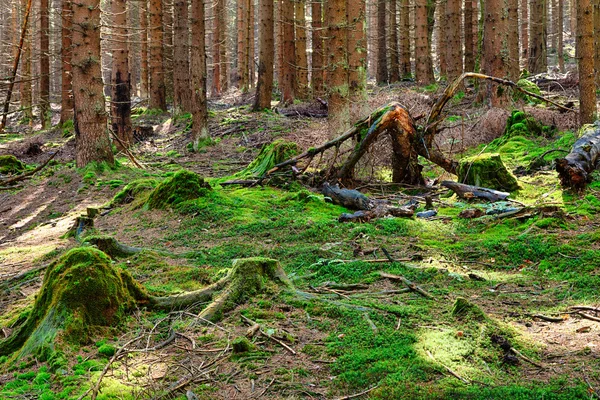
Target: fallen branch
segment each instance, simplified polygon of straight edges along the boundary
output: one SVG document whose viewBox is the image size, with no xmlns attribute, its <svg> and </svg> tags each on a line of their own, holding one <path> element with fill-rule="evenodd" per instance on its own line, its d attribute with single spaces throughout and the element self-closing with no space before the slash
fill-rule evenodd
<svg viewBox="0 0 600 400">
<path fill-rule="evenodd" d="M 426 291 L 415 284 L 406 278 L 400 275 L 396 275 L 390 274 L 379 270 L 379 275 L 387 279 L 400 281 L 404 284 L 411 290 L 420 294 L 425 297 L 430 299 L 434 299 L 434 297 Z"/>
<path fill-rule="evenodd" d="M 435 362 L 442 366 L 447 371 L 452 375 L 461 381 L 466 384 L 470 384 L 471 382 L 465 378 L 464 378 L 458 374 L 449 367 L 436 360 L 429 350 L 427 350 L 427 355 Z"/>
<path fill-rule="evenodd" d="M 514 354 L 522 359 L 527 362 L 541 369 L 542 369 L 546 368 L 541 364 L 534 361 L 530 359 L 513 347 L 510 348 L 510 349 Z"/>
<path fill-rule="evenodd" d="M 33 170 L 14 177 L 1 181 L 0 182 L 0 186 L 5 186 L 22 180 L 28 177 L 33 175 L 41 170 L 46 167 L 51 160 L 58 154 L 58 150 L 57 152 L 53 153 L 45 162 Z"/>
<path fill-rule="evenodd" d="M 581 316 L 583 318 L 597 322 L 600 322 L 600 318 L 592 316 L 588 314 L 582 312 L 578 312 L 577 315 Z"/>
<path fill-rule="evenodd" d="M 551 317 L 539 314 L 535 314 L 530 316 L 533 318 L 536 318 L 549 322 L 557 323 L 562 322 L 564 322 L 564 319 L 559 317 Z"/>
<path fill-rule="evenodd" d="M 281 346 L 289 352 L 294 355 L 297 355 L 297 352 L 287 345 L 278 339 L 270 335 L 263 331 L 262 326 L 254 321 L 240 314 L 241 318 L 252 327 L 256 325 L 260 326 L 259 327 L 258 331 L 262 334 L 261 335 L 273 341 Z"/>
<path fill-rule="evenodd" d="M 497 190 L 486 188 L 468 185 L 452 181 L 442 181 L 441 185 L 453 191 L 461 198 L 469 200 L 470 199 L 477 198 L 487 200 L 493 202 L 504 200 L 510 195 L 510 193 L 497 191 Z"/>
<path fill-rule="evenodd" d="M 379 385 L 377 385 L 373 387 L 358 393 L 341 397 L 339 397 L 333 400 L 347 400 L 359 397 L 369 393 L 377 388 L 378 388 Z"/>
</svg>

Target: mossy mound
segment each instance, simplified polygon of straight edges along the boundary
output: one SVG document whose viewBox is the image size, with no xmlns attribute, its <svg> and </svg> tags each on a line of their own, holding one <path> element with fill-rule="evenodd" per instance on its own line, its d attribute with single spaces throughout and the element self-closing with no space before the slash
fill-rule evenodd
<svg viewBox="0 0 600 400">
<path fill-rule="evenodd" d="M 238 354 L 247 352 L 253 350 L 255 346 L 253 344 L 250 340 L 245 337 L 241 336 L 236 338 L 232 341 L 232 345 L 233 353 Z"/>
<path fill-rule="evenodd" d="M 531 93 L 541 96 L 541 91 L 537 84 L 526 79 L 521 79 L 517 82 L 517 86 Z M 540 103 L 541 101 L 534 97 L 529 96 L 519 91 L 515 91 L 513 96 L 514 100 L 524 100 L 528 102 L 535 103 Z"/>
<path fill-rule="evenodd" d="M 476 305 L 464 298 L 460 297 L 455 300 L 452 311 L 452 315 L 456 318 L 461 319 L 469 319 L 479 321 L 483 321 L 487 319 L 486 314 Z"/>
<path fill-rule="evenodd" d="M 545 126 L 529 114 L 521 111 L 513 111 L 507 121 L 505 132 L 505 136 L 511 137 L 515 136 L 534 137 L 550 137 L 555 133 L 556 129 L 549 126 Z"/>
<path fill-rule="evenodd" d="M 114 196 L 111 202 L 111 205 L 120 205 L 132 203 L 135 200 L 155 189 L 158 185 L 159 181 L 155 179 L 138 179 L 140 180 L 135 180 L 129 183 L 120 191 Z"/>
<path fill-rule="evenodd" d="M 209 184 L 201 177 L 197 174 L 193 172 L 185 170 L 180 170 L 171 177 L 160 183 L 151 193 L 146 204 L 149 209 L 166 209 L 186 201 L 205 196 L 208 192 L 212 190 Z"/>
<path fill-rule="evenodd" d="M 8 338 L 0 341 L 0 356 L 7 355 L 17 352 L 21 355 L 33 354 L 43 362 L 53 353 L 56 343 L 61 341 L 80 344 L 88 342 L 91 336 L 96 333 L 99 327 L 116 327 L 127 311 L 135 307 L 136 303 L 147 298 L 145 291 L 133 279 L 128 273 L 112 266 L 110 258 L 99 250 L 89 247 L 72 249 L 48 267 L 42 287 L 31 312 L 24 323 Z"/>
<path fill-rule="evenodd" d="M 459 182 L 471 185 L 489 188 L 498 190 L 511 191 L 519 190 L 520 186 L 514 175 L 507 169 L 498 153 L 485 153 L 478 155 L 465 158 L 460 161 L 457 171 L 459 178 Z"/>
<path fill-rule="evenodd" d="M 0 157 L 0 174 L 16 174 L 21 172 L 25 169 L 26 165 L 12 155 L 4 155 Z"/>
<path fill-rule="evenodd" d="M 283 140 L 277 140 L 269 144 L 264 145 L 256 158 L 243 170 L 232 176 L 235 178 L 248 178 L 253 177 L 257 178 L 263 176 L 276 165 L 293 157 L 298 154 L 298 144 L 291 142 L 287 142 Z"/>
<path fill-rule="evenodd" d="M 98 249 L 108 255 L 113 259 L 117 258 L 128 257 L 138 253 L 142 251 L 142 249 L 125 245 L 119 242 L 115 238 L 105 235 L 96 235 L 92 236 L 86 237 L 84 243 L 96 246 Z"/>
</svg>

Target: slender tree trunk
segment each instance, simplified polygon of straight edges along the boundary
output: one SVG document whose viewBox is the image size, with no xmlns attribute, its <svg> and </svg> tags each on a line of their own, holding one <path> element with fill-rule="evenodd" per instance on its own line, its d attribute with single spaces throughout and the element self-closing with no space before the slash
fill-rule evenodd
<svg viewBox="0 0 600 400">
<path fill-rule="evenodd" d="M 386 35 L 386 0 L 378 0 L 377 7 L 377 36 L 378 40 L 377 57 L 377 74 L 376 79 L 379 84 L 388 82 L 387 56 Z"/>
<path fill-rule="evenodd" d="M 576 37 L 577 27 L 577 0 L 570 0 L 570 25 L 571 34 Z"/>
<path fill-rule="evenodd" d="M 229 66 L 227 50 L 228 48 L 227 22 L 227 15 L 226 0 L 217 0 L 217 6 L 216 17 L 220 26 L 218 39 L 220 43 L 220 80 L 221 92 L 227 91 L 229 87 Z"/>
<path fill-rule="evenodd" d="M 174 95 L 173 92 L 174 88 L 173 77 L 173 0 L 162 0 L 162 5 L 163 25 L 162 29 L 163 33 L 163 40 L 162 44 L 163 48 L 163 67 L 165 91 L 165 105 L 167 98 L 172 99 Z"/>
<path fill-rule="evenodd" d="M 274 39 L 274 17 L 273 0 L 260 0 L 259 7 L 259 55 L 258 80 L 255 101 L 253 110 L 258 111 L 271 108 L 271 97 L 273 85 L 274 55 L 275 46 Z"/>
<path fill-rule="evenodd" d="M 111 112 L 112 128 L 113 132 L 119 139 L 116 144 L 118 149 L 122 149 L 133 144 L 133 136 L 131 122 L 131 85 L 128 62 L 129 58 L 127 42 L 128 42 L 127 13 L 126 0 L 112 0 L 111 8 L 111 12 L 113 16 L 112 41 L 112 52 L 113 58 L 111 82 L 112 82 L 111 107 Z"/>
<path fill-rule="evenodd" d="M 315 97 L 323 95 L 323 81 L 324 77 L 323 70 L 323 36 L 322 32 L 323 26 L 322 17 L 322 0 L 313 0 L 311 4 L 312 10 L 312 61 L 311 80 L 312 92 Z"/>
<path fill-rule="evenodd" d="M 453 80 L 462 74 L 463 70 L 463 47 L 461 39 L 461 0 L 447 0 L 445 12 L 447 27 L 447 46 L 446 55 L 448 66 L 447 74 L 449 81 Z"/>
<path fill-rule="evenodd" d="M 221 15 L 224 11 L 222 8 L 223 3 L 219 0 L 214 1 L 215 9 L 214 8 L 213 28 L 213 77 L 212 96 L 220 96 L 222 92 L 221 81 L 221 47 L 223 44 L 221 40 L 222 36 L 221 32 L 222 26 L 222 20 Z M 175 22 L 177 25 L 177 12 L 175 18 Z M 177 2 L 182 0 L 175 0 L 177 6 Z"/>
<path fill-rule="evenodd" d="M 163 39 L 164 35 L 163 29 L 162 0 L 149 0 L 149 41 L 150 53 L 149 66 L 150 88 L 150 108 L 155 109 L 166 110 L 166 92 L 164 66 Z"/>
<path fill-rule="evenodd" d="M 408 78 L 412 77 L 411 57 L 410 40 L 410 0 L 401 0 L 400 19 L 400 45 L 401 61 L 400 65 L 402 78 Z"/>
<path fill-rule="evenodd" d="M 22 81 L 19 86 L 20 94 L 20 105 L 24 113 L 24 117 L 30 125 L 33 119 L 32 104 L 31 59 L 31 35 L 30 33 L 32 29 L 28 28 L 25 32 L 23 39 L 24 39 L 22 51 L 21 74 L 21 79 Z M 22 21 L 29 18 L 27 9 L 28 10 L 32 0 L 21 0 Z"/>
<path fill-rule="evenodd" d="M 577 45 L 579 57 L 579 78 L 580 100 L 580 122 L 582 125 L 594 122 L 597 112 L 594 73 L 594 40 L 593 7 L 592 0 L 579 0 L 577 11 Z"/>
<path fill-rule="evenodd" d="M 174 91 L 173 104 L 175 115 L 184 112 L 189 112 L 191 109 L 191 92 L 189 83 L 190 79 L 189 54 L 189 38 L 188 15 L 188 0 L 174 0 L 174 35 L 176 39 L 173 44 L 173 73 Z M 217 88 L 217 94 L 220 94 L 219 68 L 219 64 L 215 63 L 215 73 L 216 77 L 215 84 Z M 215 49 L 216 53 L 221 49 Z M 216 17 L 213 21 L 217 21 Z"/>
<path fill-rule="evenodd" d="M 248 7 L 248 0 L 238 0 L 237 15 L 237 24 L 238 32 L 237 41 L 238 45 L 237 50 L 237 86 L 242 92 L 246 92 L 248 88 L 247 85 L 247 71 L 248 67 L 247 63 L 248 57 L 247 51 L 248 31 L 247 21 Z"/>
<path fill-rule="evenodd" d="M 557 53 L 559 69 L 561 73 L 565 73 L 564 54 L 564 0 L 558 0 L 558 9 L 557 22 L 558 26 L 557 49 Z M 597 39 L 600 32 L 595 35 Z M 600 17 L 600 12 L 598 14 Z"/>
<path fill-rule="evenodd" d="M 368 38 L 368 68 L 369 76 L 373 77 L 377 77 L 377 67 L 378 45 L 378 30 L 377 26 L 378 12 L 378 0 L 374 1 L 370 1 L 367 3 L 368 11 L 368 26 L 367 30 Z"/>
<path fill-rule="evenodd" d="M 49 15 L 49 0 L 40 0 L 40 78 L 39 82 L 40 84 L 40 103 L 40 119 L 42 123 L 42 128 L 46 129 L 50 127 L 51 123 L 50 92 L 50 63 L 49 36 L 50 32 Z"/>
<path fill-rule="evenodd" d="M 521 44 L 521 56 L 522 64 L 528 69 L 529 55 L 529 0 L 520 0 L 521 2 L 520 7 L 521 5 L 521 20 L 520 18 L 521 30 L 520 38 Z"/>
<path fill-rule="evenodd" d="M 474 48 L 475 42 L 473 31 L 473 4 L 474 2 L 470 0 L 466 0 L 464 8 L 464 43 L 465 41 L 464 68 L 465 72 L 475 72 L 475 46 Z"/>
<path fill-rule="evenodd" d="M 519 13 L 518 6 L 519 0 L 508 0 L 508 19 L 507 23 L 508 31 L 508 40 L 507 44 L 508 50 L 508 60 L 507 64 L 508 70 L 508 77 L 510 80 L 517 81 L 520 75 L 520 59 L 519 55 L 520 51 L 519 44 L 519 23 L 518 19 Z"/>
<path fill-rule="evenodd" d="M 484 27 L 484 41 L 485 73 L 488 75 L 502 78 L 506 76 L 508 68 L 502 54 L 508 54 L 508 32 L 507 9 L 501 6 L 506 3 L 502 0 L 486 0 L 484 12 L 485 16 Z M 507 97 L 503 94 L 499 93 L 498 85 L 490 81 L 487 86 L 487 98 L 491 100 L 491 105 L 496 107 L 504 105 Z"/>
<path fill-rule="evenodd" d="M 201 141 L 209 140 L 208 123 L 208 117 L 206 97 L 206 88 L 207 74 L 205 44 L 205 13 L 203 0 L 191 0 L 191 72 L 193 117 L 192 136 L 192 144 L 194 150 L 198 150 Z"/>
<path fill-rule="evenodd" d="M 307 40 L 306 29 L 305 8 L 306 4 L 304 0 L 296 0 L 295 7 L 295 23 L 295 35 L 296 69 L 297 73 L 296 84 L 296 96 L 301 99 L 306 100 L 308 97 L 308 63 L 306 49 L 307 51 Z"/>
<path fill-rule="evenodd" d="M 558 28 L 558 20 L 557 16 L 558 12 L 558 0 L 549 0 L 549 4 L 552 16 L 551 23 L 551 43 L 550 52 L 554 54 L 557 50 Z"/>
<path fill-rule="evenodd" d="M 107 162 L 111 164 L 114 162 L 108 131 L 100 61 L 101 57 L 100 46 L 100 7 L 99 0 L 79 0 L 79 2 L 72 2 L 73 28 L 72 42 L 73 46 L 72 63 L 73 73 L 74 123 L 76 142 L 76 163 L 78 167 L 83 167 L 91 162 Z"/>
<path fill-rule="evenodd" d="M 143 99 L 147 99 L 149 96 L 149 77 L 148 54 L 149 33 L 148 30 L 148 0 L 141 0 L 139 4 L 140 20 L 141 51 L 140 74 L 140 94 Z"/>
<path fill-rule="evenodd" d="M 254 13 L 255 9 L 254 4 L 254 0 L 248 0 L 248 16 L 247 25 L 248 29 L 247 50 L 248 61 L 247 62 L 248 67 L 247 74 L 247 80 L 249 89 L 254 87 L 255 71 L 255 63 L 254 30 L 254 20 L 255 22 Z"/>
<path fill-rule="evenodd" d="M 295 100 L 294 85 L 296 78 L 294 64 L 295 58 L 294 29 L 294 0 L 282 0 L 281 16 L 283 27 L 282 70 L 281 84 L 282 98 L 282 102 L 285 104 L 290 104 Z"/>
<path fill-rule="evenodd" d="M 389 3 L 389 9 L 388 13 L 389 17 L 388 26 L 389 35 L 388 36 L 389 41 L 388 50 L 390 57 L 390 69 L 389 73 L 390 77 L 390 82 L 397 82 L 400 80 L 399 61 L 398 34 L 397 11 L 397 0 L 391 0 Z"/>
<path fill-rule="evenodd" d="M 546 0 L 531 0 L 530 19 L 530 29 L 529 64 L 529 72 L 536 74 L 547 71 L 547 52 L 546 37 L 547 37 L 545 20 L 546 20 Z"/>
<path fill-rule="evenodd" d="M 367 104 L 366 81 L 367 56 L 366 51 L 367 39 L 365 31 L 366 19 L 366 5 L 365 0 L 347 0 L 347 12 L 348 26 L 347 35 L 348 73 L 349 103 L 350 101 L 350 119 L 353 121 L 362 119 L 368 111 L 366 106 Z M 392 55 L 392 58 L 397 57 L 397 53 Z"/>
<path fill-rule="evenodd" d="M 416 73 L 416 79 L 419 84 L 424 84 L 426 85 L 434 82 L 433 70 L 429 44 L 428 11 L 427 0 L 415 0 L 416 7 L 415 12 L 415 51 Z"/>
<path fill-rule="evenodd" d="M 600 0 L 593 0 L 594 14 L 593 21 L 594 29 L 594 54 L 595 76 L 595 82 L 598 87 L 600 87 Z"/>
<path fill-rule="evenodd" d="M 348 74 L 347 67 L 348 63 L 347 44 L 347 17 L 346 0 L 328 0 L 327 3 L 328 8 L 326 12 L 328 29 L 328 50 L 329 58 L 328 63 L 327 84 L 329 91 L 328 114 L 330 135 L 334 137 L 345 130 L 350 123 L 348 93 Z"/>
<path fill-rule="evenodd" d="M 447 79 L 448 69 L 447 55 L 448 49 L 448 31 L 447 33 L 448 26 L 446 18 L 446 6 L 447 0 L 440 0 L 440 7 L 438 7 L 438 11 L 437 36 L 437 46 L 436 51 L 438 58 L 440 78 Z"/>
<path fill-rule="evenodd" d="M 72 86 L 71 80 L 72 76 L 71 59 L 72 47 L 71 38 L 72 24 L 71 5 L 71 0 L 62 0 L 61 5 L 61 20 L 62 24 L 61 33 L 61 51 L 62 73 L 61 96 L 61 105 L 60 124 L 63 124 L 67 121 L 73 118 L 73 109 Z"/>
</svg>

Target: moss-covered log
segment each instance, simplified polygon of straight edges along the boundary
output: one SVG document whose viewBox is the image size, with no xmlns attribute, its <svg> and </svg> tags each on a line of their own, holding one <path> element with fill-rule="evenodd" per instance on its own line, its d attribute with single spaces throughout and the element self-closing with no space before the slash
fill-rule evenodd
<svg viewBox="0 0 600 400">
<path fill-rule="evenodd" d="M 514 175 L 507 169 L 498 153 L 486 153 L 465 158 L 460 161 L 457 171 L 460 182 L 465 184 L 488 188 L 499 190 L 512 191 L 520 189 L 519 183 Z"/>
<path fill-rule="evenodd" d="M 570 189 L 579 190 L 585 188 L 587 184 L 591 182 L 591 174 L 597 167 L 600 160 L 600 120 L 593 125 L 587 125 L 581 128 L 580 133 L 580 137 L 575 143 L 570 153 L 564 158 L 556 159 L 556 167 L 562 186 Z"/>
<path fill-rule="evenodd" d="M 136 254 L 142 251 L 143 249 L 126 245 L 119 242 L 114 238 L 109 236 L 103 235 L 93 235 L 85 238 L 84 243 L 90 244 L 96 246 L 100 250 L 108 255 L 113 259 L 117 258 L 126 257 Z"/>
</svg>

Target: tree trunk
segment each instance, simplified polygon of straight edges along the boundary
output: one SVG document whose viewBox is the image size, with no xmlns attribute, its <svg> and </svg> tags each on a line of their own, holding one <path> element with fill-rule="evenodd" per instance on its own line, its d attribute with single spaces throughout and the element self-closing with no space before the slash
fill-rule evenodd
<svg viewBox="0 0 600 400">
<path fill-rule="evenodd" d="M 401 55 L 400 68 L 400 73 L 403 79 L 412 77 L 411 55 L 410 42 L 410 0 L 401 0 L 400 19 L 400 51 Z"/>
<path fill-rule="evenodd" d="M 594 126 L 584 127 L 580 133 L 580 138 L 575 143 L 571 151 L 565 158 L 556 160 L 556 167 L 562 186 L 577 190 L 583 189 L 591 180 L 591 174 L 596 168 L 600 159 L 600 127 L 597 122 Z M 585 5 L 586 0 L 583 0 L 581 5 Z M 583 21 L 578 20 L 578 27 Z"/>
<path fill-rule="evenodd" d="M 62 26 L 61 31 L 61 51 L 62 73 L 61 96 L 61 106 L 60 123 L 61 125 L 73 118 L 73 109 L 72 86 L 71 80 L 72 76 L 71 57 L 72 51 L 71 47 L 72 43 L 71 39 L 72 23 L 72 18 L 70 0 L 62 0 L 61 17 Z"/>
<path fill-rule="evenodd" d="M 368 39 L 368 75 L 376 79 L 377 73 L 378 39 L 377 21 L 378 17 L 378 1 L 370 1 L 367 3 L 368 17 L 368 25 L 367 29 Z"/>
<path fill-rule="evenodd" d="M 222 1 L 216 0 L 213 5 L 215 6 L 213 20 L 213 44 L 212 48 L 213 60 L 213 77 L 212 96 L 220 96 L 222 92 L 221 83 L 221 46 L 224 44 L 221 42 L 222 36 L 221 31 L 222 27 L 221 25 L 222 19 L 220 15 L 224 11 L 222 8 Z M 175 22 L 177 25 L 177 12 L 175 18 Z M 177 2 L 182 0 L 175 0 L 177 6 Z"/>
<path fill-rule="evenodd" d="M 148 49 L 149 44 L 148 19 L 148 0 L 141 0 L 139 10 L 140 15 L 141 45 L 140 79 L 140 94 L 143 99 L 147 99 L 149 96 L 149 82 Z"/>
<path fill-rule="evenodd" d="M 429 0 L 416 0 L 415 19 L 415 51 L 416 73 L 416 79 L 419 84 L 426 85 L 434 82 L 433 70 L 429 44 L 428 12 L 427 1 Z"/>
<path fill-rule="evenodd" d="M 208 117 L 206 97 L 206 83 L 207 77 L 205 43 L 205 23 L 204 0 L 191 0 L 192 13 L 191 22 L 191 72 L 193 117 L 192 136 L 192 144 L 194 150 L 198 150 L 201 141 L 209 140 L 208 123 Z"/>
<path fill-rule="evenodd" d="M 386 34 L 386 0 L 378 0 L 377 5 L 377 38 L 378 42 L 377 55 L 377 74 L 376 79 L 378 84 L 387 83 L 388 81 L 387 57 Z"/>
<path fill-rule="evenodd" d="M 255 19 L 254 15 L 255 13 L 254 0 L 248 0 L 248 17 L 247 25 L 248 29 L 247 50 L 247 54 L 248 58 L 247 63 L 248 66 L 247 75 L 248 88 L 254 88 L 255 72 L 255 46 L 254 27 Z"/>
<path fill-rule="evenodd" d="M 283 28 L 282 67 L 281 87 L 282 95 L 282 102 L 285 104 L 292 104 L 295 98 L 294 85 L 296 78 L 294 65 L 296 57 L 295 56 L 294 33 L 294 0 L 282 0 L 281 16 Z"/>
<path fill-rule="evenodd" d="M 388 49 L 390 56 L 390 69 L 389 74 L 390 78 L 390 82 L 398 82 L 400 79 L 399 63 L 398 58 L 399 58 L 398 39 L 397 9 L 397 0 L 391 0 L 389 3 L 389 9 L 388 16 L 389 14 L 388 29 L 389 33 L 388 37 L 389 41 Z M 352 56 L 352 51 L 349 55 Z"/>
<path fill-rule="evenodd" d="M 176 115 L 183 112 L 189 112 L 191 109 L 191 94 L 189 82 L 190 80 L 189 55 L 188 0 L 174 0 L 174 35 L 177 39 L 173 42 L 173 73 L 174 93 L 173 102 L 174 112 Z M 216 57 L 215 66 L 215 86 L 216 90 L 215 95 L 220 94 L 220 89 L 218 53 L 220 51 L 218 41 L 216 39 L 215 53 Z M 214 25 L 217 30 L 215 35 L 219 34 L 217 24 Z M 218 21 L 216 17 L 213 21 Z"/>
<path fill-rule="evenodd" d="M 485 61 L 484 65 L 486 74 L 496 77 L 505 77 L 507 73 L 507 66 L 503 58 L 503 54 L 507 54 L 508 31 L 507 10 L 503 7 L 504 1 L 502 0 L 485 1 L 485 7 L 484 12 L 485 16 L 484 31 L 484 52 Z M 491 101 L 491 105 L 495 107 L 502 106 L 506 100 L 506 96 L 500 93 L 497 84 L 493 82 L 488 82 L 487 89 L 487 96 Z"/>
<path fill-rule="evenodd" d="M 447 52 L 449 51 L 448 46 L 448 39 L 447 35 L 448 26 L 446 18 L 446 6 L 447 0 L 441 0 L 438 9 L 437 37 L 437 41 L 436 52 L 438 57 L 439 69 L 439 73 L 442 80 L 447 78 L 448 71 Z"/>
<path fill-rule="evenodd" d="M 21 79 L 22 81 L 19 86 L 20 94 L 20 106 L 23 111 L 25 119 L 31 124 L 33 119 L 32 104 L 31 59 L 31 33 L 32 29 L 26 29 L 24 37 L 22 52 L 21 73 Z M 21 0 L 22 17 L 22 21 L 26 20 L 29 0 Z"/>
<path fill-rule="evenodd" d="M 238 0 L 237 15 L 237 27 L 238 31 L 237 36 L 237 85 L 241 92 L 247 92 L 247 71 L 248 67 L 247 63 L 248 57 L 247 51 L 248 31 L 247 20 L 249 1 L 247 0 Z"/>
<path fill-rule="evenodd" d="M 275 48 L 274 37 L 274 18 L 273 0 L 260 0 L 259 7 L 259 16 L 260 20 L 259 31 L 259 55 L 258 80 L 255 101 L 253 110 L 258 111 L 271 108 L 271 97 L 273 85 L 274 53 Z"/>
<path fill-rule="evenodd" d="M 295 61 L 297 74 L 296 81 L 296 97 L 305 101 L 308 97 L 308 76 L 307 45 L 305 10 L 306 5 L 305 0 L 296 0 L 295 5 L 295 45 L 296 59 Z"/>
<path fill-rule="evenodd" d="M 509 80 L 518 81 L 520 74 L 520 59 L 519 55 L 520 51 L 519 44 L 519 22 L 518 18 L 519 14 L 518 6 L 519 0 L 508 0 L 508 18 L 507 22 L 508 34 L 508 40 L 507 44 L 508 50 L 507 71 Z"/>
<path fill-rule="evenodd" d="M 219 79 L 221 93 L 227 91 L 229 87 L 229 66 L 227 54 L 228 43 L 227 38 L 227 15 L 226 0 L 216 0 L 216 10 L 215 8 L 216 19 L 219 27 L 218 36 L 215 36 L 219 43 L 220 54 L 218 59 L 219 61 L 219 67 L 220 77 L 215 77 L 215 79 Z"/>
<path fill-rule="evenodd" d="M 76 142 L 76 163 L 78 167 L 83 167 L 92 161 L 114 163 L 108 131 L 102 80 L 100 42 L 100 0 L 86 0 L 78 3 L 71 2 L 74 28 L 72 37 L 73 51 L 72 57 L 74 110 L 74 123 Z"/>
<path fill-rule="evenodd" d="M 40 108 L 40 119 L 42 123 L 42 128 L 45 129 L 49 128 L 51 124 L 50 91 L 50 65 L 49 36 L 50 32 L 49 13 L 49 0 L 40 0 L 40 73 L 39 88 L 40 100 L 39 104 Z"/>
<path fill-rule="evenodd" d="M 348 20 L 347 41 L 348 67 L 348 80 L 350 111 L 350 118 L 354 120 L 362 118 L 367 110 L 366 73 L 367 63 L 365 25 L 366 5 L 365 0 L 347 0 L 347 16 Z"/>
<path fill-rule="evenodd" d="M 165 92 L 165 103 L 166 105 L 166 98 L 173 99 L 173 86 L 174 88 L 173 79 L 173 0 L 162 0 L 162 5 L 163 25 L 162 29 L 163 33 L 163 40 L 162 44 L 163 48 L 163 65 Z"/>
<path fill-rule="evenodd" d="M 149 67 L 150 89 L 150 101 L 149 106 L 153 109 L 166 110 L 166 97 L 165 74 L 163 59 L 163 41 L 164 35 L 162 5 L 162 0 L 149 0 L 149 42 L 150 52 Z"/>
<path fill-rule="evenodd" d="M 464 39 L 465 45 L 464 64 L 464 68 L 465 72 L 474 72 L 475 68 L 475 41 L 473 31 L 473 4 L 474 2 L 470 0 L 466 0 L 464 8 Z"/>
<path fill-rule="evenodd" d="M 323 95 L 323 86 L 324 80 L 323 67 L 323 60 L 324 56 L 323 51 L 323 36 L 322 32 L 323 26 L 323 13 L 322 4 L 323 0 L 313 0 L 311 4 L 312 18 L 312 56 L 311 83 L 313 95 L 316 97 Z"/>
<path fill-rule="evenodd" d="M 447 74 L 449 80 L 453 80 L 462 74 L 463 70 L 463 48 L 461 40 L 461 0 L 446 0 L 446 7 L 445 12 L 447 28 L 446 30 L 447 38 L 447 45 L 446 56 L 448 65 Z"/>
<path fill-rule="evenodd" d="M 328 113 L 330 135 L 334 136 L 343 131 L 347 128 L 350 122 L 349 114 L 348 81 L 348 74 L 347 29 L 346 0 L 328 0 L 327 4 L 328 8 L 326 13 L 327 17 L 328 33 L 329 42 L 327 47 L 329 56 L 327 78 L 327 84 L 329 91 Z"/>
<path fill-rule="evenodd" d="M 520 6 L 521 16 L 520 22 L 521 30 L 520 36 L 521 48 L 521 55 L 522 65 L 528 68 L 529 56 L 529 0 L 520 0 L 521 2 Z"/>
<path fill-rule="evenodd" d="M 557 22 L 558 26 L 557 49 L 557 53 L 559 69 L 561 73 L 565 73 L 564 54 L 564 33 L 563 35 L 564 27 L 564 0 L 558 0 L 558 9 Z M 598 38 L 598 34 L 600 34 L 600 32 L 596 33 L 596 38 Z M 600 9 L 598 15 L 600 18 Z"/>
<path fill-rule="evenodd" d="M 595 76 L 595 81 L 596 85 L 600 87 L 600 0 L 593 0 L 594 14 L 593 20 L 594 30 L 594 54 Z"/>
<path fill-rule="evenodd" d="M 594 70 L 594 42 L 593 7 L 592 0 L 579 0 L 577 11 L 577 49 L 579 56 L 579 63 L 580 117 L 580 124 L 585 124 L 592 123 L 595 119 L 597 110 L 596 101 Z"/>
<path fill-rule="evenodd" d="M 111 82 L 112 82 L 111 91 L 111 110 L 112 130 L 119 140 L 116 143 L 118 149 L 122 150 L 123 146 L 128 147 L 133 144 L 133 136 L 131 122 L 131 84 L 129 70 L 129 57 L 127 43 L 128 43 L 127 14 L 126 0 L 112 0 L 111 8 L 111 12 L 113 16 L 112 39 L 112 52 L 113 58 Z"/>
<path fill-rule="evenodd" d="M 577 27 L 577 0 L 570 0 L 570 30 L 573 37 L 576 35 Z"/>
<path fill-rule="evenodd" d="M 529 72 L 533 74 L 541 73 L 547 71 L 547 49 L 546 40 L 547 36 L 546 27 L 546 0 L 531 0 L 530 21 L 530 29 L 529 64 Z"/>
</svg>

